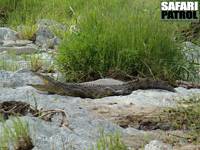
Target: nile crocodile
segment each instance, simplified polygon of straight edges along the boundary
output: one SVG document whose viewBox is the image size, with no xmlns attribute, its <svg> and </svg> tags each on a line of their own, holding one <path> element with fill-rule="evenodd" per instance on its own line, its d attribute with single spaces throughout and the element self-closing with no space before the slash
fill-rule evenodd
<svg viewBox="0 0 200 150">
<path fill-rule="evenodd" d="M 120 85 L 103 85 L 89 84 L 69 83 L 64 83 L 57 81 L 50 77 L 35 72 L 36 76 L 37 75 L 45 81 L 44 83 L 46 84 L 42 85 L 38 85 L 28 84 L 31 86 L 37 89 L 42 91 L 46 91 L 50 93 L 55 94 L 67 96 L 71 96 L 85 98 L 92 98 L 92 99 L 96 98 L 100 98 L 110 96 L 128 95 L 132 93 L 132 91 L 140 89 L 158 89 L 167 90 L 175 93 L 175 89 L 165 81 L 149 79 L 148 78 L 143 79 L 143 78 L 132 81 L 126 82 Z"/>
</svg>

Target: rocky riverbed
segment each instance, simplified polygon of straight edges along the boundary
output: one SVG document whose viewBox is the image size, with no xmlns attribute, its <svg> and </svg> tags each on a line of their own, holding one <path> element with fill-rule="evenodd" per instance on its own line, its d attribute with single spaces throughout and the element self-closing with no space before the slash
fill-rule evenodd
<svg viewBox="0 0 200 150">
<path fill-rule="evenodd" d="M 19 33 L 8 28 L 0 28 L 0 56 L 1 60 L 0 83 L 0 102 L 11 101 L 18 101 L 25 102 L 34 106 L 37 102 L 37 107 L 46 110 L 56 110 L 54 109 L 64 110 L 67 115 L 67 120 L 68 126 L 64 127 L 60 127 L 60 115 L 55 115 L 51 122 L 46 121 L 29 115 L 20 117 L 22 119 L 28 122 L 30 132 L 34 147 L 33 150 L 45 150 L 49 149 L 64 150 L 62 149 L 71 150 L 82 150 L 89 149 L 98 140 L 100 130 L 102 129 L 107 133 L 111 133 L 120 132 L 122 136 L 124 143 L 131 149 L 159 150 L 184 149 L 198 149 L 198 146 L 190 145 L 179 138 L 168 136 L 172 133 L 183 134 L 182 131 L 165 131 L 160 129 L 156 130 L 151 129 L 145 130 L 138 127 L 139 125 L 132 121 L 129 116 L 133 114 L 136 120 L 137 116 L 141 117 L 141 115 L 149 115 L 155 112 L 162 110 L 163 108 L 176 106 L 177 102 L 190 98 L 194 95 L 200 97 L 200 89 L 187 89 L 180 87 L 176 88 L 176 93 L 160 90 L 141 90 L 133 91 L 131 95 L 125 96 L 116 96 L 99 99 L 84 99 L 66 96 L 53 95 L 39 91 L 28 85 L 29 84 L 43 84 L 42 80 L 30 71 L 32 62 L 29 58 L 27 61 L 23 55 L 41 55 L 50 64 L 53 62 L 52 53 L 56 52 L 56 46 L 59 42 L 59 39 L 49 31 L 47 25 L 50 26 L 53 24 L 66 31 L 65 27 L 54 22 L 44 20 L 39 22 L 39 30 L 37 31 L 35 40 L 33 41 L 21 39 L 18 36 Z M 122 84 L 122 81 L 111 79 L 101 79 L 90 83 L 94 84 Z M 199 47 L 195 46 L 193 54 L 188 54 L 188 58 L 194 56 L 198 58 L 200 57 L 195 53 L 200 51 Z M 178 141 L 177 145 L 171 145 L 169 138 Z M 17 67 L 10 69 L 8 68 L 8 64 L 17 64 Z M 186 43 L 186 46 L 192 46 L 192 43 Z M 16 53 L 14 59 L 10 53 Z M 54 72 L 55 76 L 57 77 L 59 73 Z M 12 122 L 7 120 L 8 124 Z M 48 68 L 49 64 L 45 67 Z"/>
<path fill-rule="evenodd" d="M 0 102 L 9 101 L 20 101 L 28 103 L 34 106 L 36 101 L 39 108 L 47 109 L 61 109 L 65 111 L 68 116 L 69 127 L 59 127 L 59 121 L 56 115 L 52 122 L 48 122 L 37 118 L 28 116 L 21 117 L 29 123 L 31 134 L 34 144 L 34 149 L 47 149 L 50 147 L 57 149 L 62 149 L 62 144 L 67 149 L 78 149 L 82 150 L 88 148 L 98 139 L 100 129 L 103 129 L 107 132 L 113 133 L 118 131 L 123 135 L 125 143 L 133 149 L 138 148 L 143 146 L 152 140 L 159 140 L 164 139 L 167 134 L 163 131 L 160 130 L 156 131 L 142 131 L 129 126 L 129 122 L 127 122 L 126 127 L 120 127 L 119 119 L 131 114 L 146 114 L 165 107 L 173 107 L 177 101 L 191 97 L 193 95 L 200 95 L 200 89 L 193 89 L 187 90 L 183 88 L 176 88 L 177 93 L 155 90 L 142 90 L 134 91 L 130 96 L 116 96 L 93 100 L 91 99 L 85 99 L 55 95 L 49 95 L 46 93 L 42 93 L 27 85 L 27 84 L 34 83 L 43 84 L 40 78 L 34 75 L 29 70 L 23 70 L 16 72 L 12 72 L 0 71 Z M 121 84 L 120 82 L 112 79 L 100 79 L 102 80 L 95 81 L 94 84 L 104 83 Z"/>
</svg>

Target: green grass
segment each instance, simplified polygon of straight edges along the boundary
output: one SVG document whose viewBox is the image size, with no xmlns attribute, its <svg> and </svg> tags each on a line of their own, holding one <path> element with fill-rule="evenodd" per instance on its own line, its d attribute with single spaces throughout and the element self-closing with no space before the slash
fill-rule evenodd
<svg viewBox="0 0 200 150">
<path fill-rule="evenodd" d="M 33 25 L 40 19 L 52 19 L 59 22 L 64 23 L 70 24 L 75 22 L 75 19 L 71 19 L 75 16 L 78 16 L 78 11 L 76 11 L 76 15 L 74 10 L 81 10 L 86 1 L 78 0 L 1 0 L 0 3 L 0 15 L 5 15 L 5 17 L 1 16 L 0 17 L 2 18 L 0 24 L 3 25 L 8 25 L 14 27 L 15 27 L 21 24 L 26 25 Z"/>
<path fill-rule="evenodd" d="M 47 72 L 48 73 L 53 72 L 57 69 L 56 68 L 55 64 L 50 57 L 54 56 L 51 54 L 50 53 L 48 58 L 45 58 L 43 55 L 43 54 L 38 53 L 30 55 L 25 54 L 17 55 L 14 53 L 5 53 L 4 55 L 3 53 L 0 59 L 0 70 L 11 71 L 16 71 L 20 69 L 28 69 L 33 71 L 37 71 L 42 70 Z M 24 63 L 21 63 L 22 62 Z"/>
<path fill-rule="evenodd" d="M 103 133 L 105 132 L 103 131 L 100 132 L 100 137 L 97 141 L 96 145 L 91 149 L 89 150 L 128 150 L 128 149 L 123 142 L 122 143 L 121 137 L 119 133 L 107 134 Z"/>
<path fill-rule="evenodd" d="M 66 3 L 67 0 L 22 0 L 1 0 L 0 5 L 1 3 L 1 7 L 0 8 L 8 10 L 7 13 L 8 17 L 5 23 L 13 26 L 16 26 L 20 24 L 32 24 L 36 23 L 38 19 L 43 18 L 43 17 L 45 13 L 45 18 L 49 18 L 61 21 L 62 21 L 66 18 L 64 18 L 66 7 L 67 6 L 62 3 Z"/>
<path fill-rule="evenodd" d="M 9 125 L 5 122 L 1 123 L 3 124 L 3 132 L 0 137 L 0 150 L 8 150 L 10 145 L 12 145 L 15 150 L 19 150 L 25 148 L 29 149 L 33 148 L 32 141 L 30 137 L 28 125 L 27 123 L 23 121 L 18 118 L 12 118 L 12 127 L 8 126 Z"/>
<path fill-rule="evenodd" d="M 160 3 L 155 0 L 151 1 L 145 0 L 140 1 L 138 0 L 133 1 L 129 0 L 125 2 L 121 0 L 114 0 L 106 1 L 92 0 L 86 6 L 77 24 L 78 32 L 69 34 L 65 39 L 62 45 L 61 45 L 58 57 L 58 61 L 60 68 L 65 75 L 67 81 L 83 81 L 107 76 L 110 71 L 120 70 L 130 75 L 137 76 L 147 76 L 169 80 L 173 80 L 182 78 L 185 71 L 182 67 L 186 67 L 188 68 L 179 48 L 178 41 L 173 40 L 177 25 L 170 22 L 162 22 L 160 19 L 159 7 Z"/>
</svg>

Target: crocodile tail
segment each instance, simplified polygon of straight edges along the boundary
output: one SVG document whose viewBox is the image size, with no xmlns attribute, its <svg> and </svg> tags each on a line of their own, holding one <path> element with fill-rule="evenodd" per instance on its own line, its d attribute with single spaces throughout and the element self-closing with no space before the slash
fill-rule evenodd
<svg viewBox="0 0 200 150">
<path fill-rule="evenodd" d="M 174 92 L 175 92 L 175 91 L 174 87 L 169 84 L 169 83 L 165 81 L 157 80 L 146 78 L 145 79 L 141 79 L 134 81 L 132 81 L 128 83 L 131 90 L 133 91 L 139 89 L 144 89 L 142 90 L 149 89 L 160 89 L 169 91 Z"/>
<path fill-rule="evenodd" d="M 168 90 L 166 91 L 176 92 L 176 91 L 173 86 L 171 86 L 168 82 L 159 80 L 155 80 L 154 82 L 153 80 L 151 84 L 152 88 L 157 89 Z"/>
</svg>

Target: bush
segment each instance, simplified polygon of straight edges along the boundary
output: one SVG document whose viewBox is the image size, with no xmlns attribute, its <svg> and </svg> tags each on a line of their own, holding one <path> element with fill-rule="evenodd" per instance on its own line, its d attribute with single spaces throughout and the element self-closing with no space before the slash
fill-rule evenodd
<svg viewBox="0 0 200 150">
<path fill-rule="evenodd" d="M 76 26 L 77 32 L 73 32 L 66 37 L 60 48 L 58 56 L 58 62 L 60 69 L 66 76 L 66 81 L 83 81 L 108 76 L 109 72 L 120 70 L 130 75 L 136 76 L 138 75 L 143 76 L 147 76 L 169 80 L 180 78 L 183 73 L 181 67 L 185 62 L 181 53 L 178 47 L 177 41 L 174 40 L 174 33 L 176 25 L 170 22 L 164 22 L 160 20 L 160 5 L 159 1 L 137 0 L 134 1 L 130 0 L 125 1 L 121 0 L 94 0 L 90 1 L 86 1 L 87 4 L 83 10 Z"/>
</svg>

